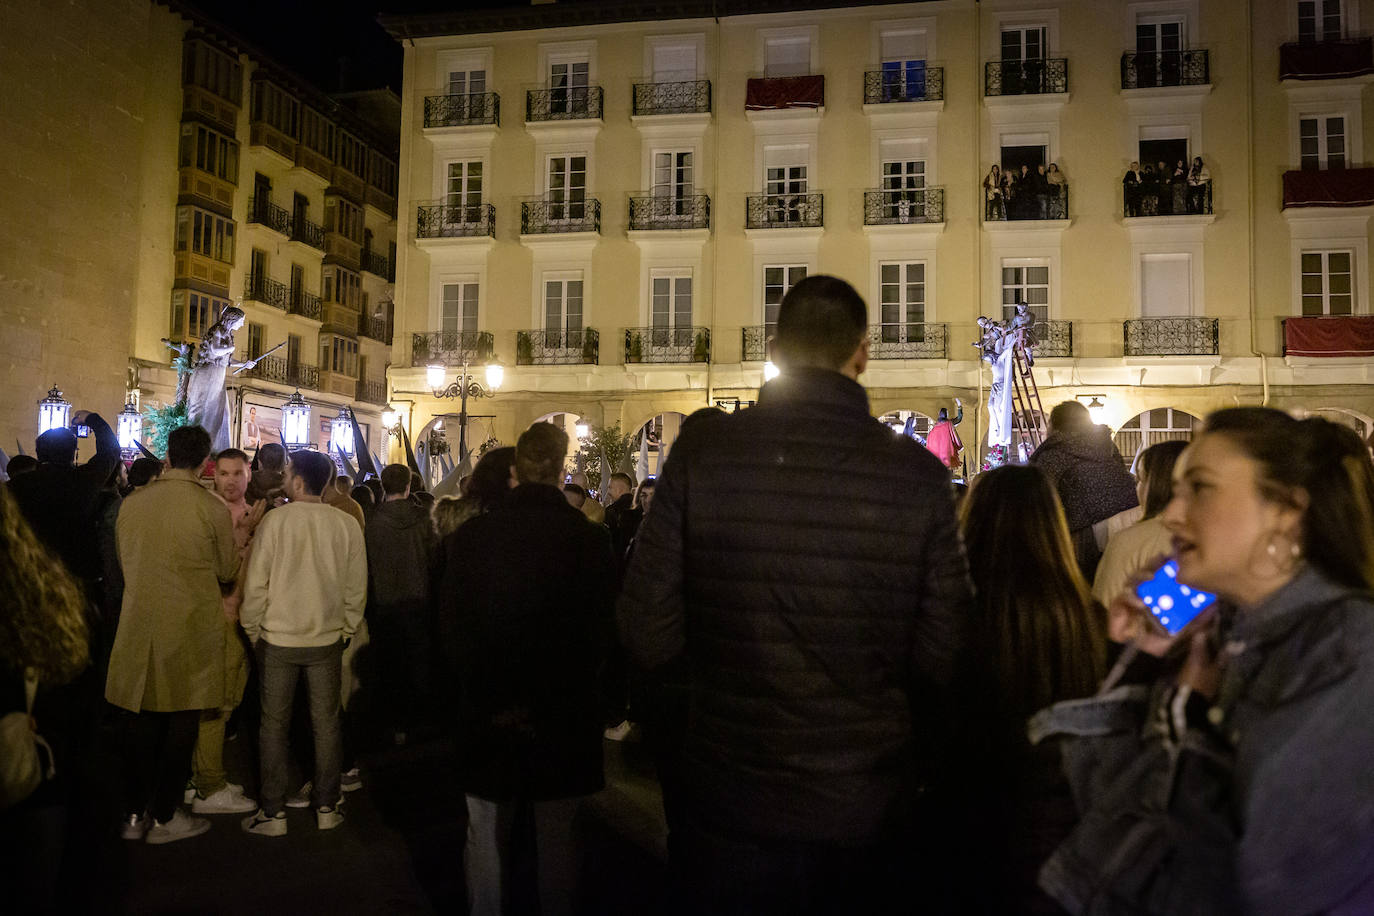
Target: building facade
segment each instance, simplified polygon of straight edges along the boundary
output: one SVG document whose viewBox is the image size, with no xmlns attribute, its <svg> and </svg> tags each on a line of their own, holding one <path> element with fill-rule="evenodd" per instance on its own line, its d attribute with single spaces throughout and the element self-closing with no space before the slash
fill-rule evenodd
<svg viewBox="0 0 1374 916">
<path fill-rule="evenodd" d="M 375 450 L 385 447 L 380 415 L 386 401 L 385 374 L 391 355 L 391 304 L 395 261 L 398 99 L 388 90 L 329 98 L 233 34 L 180 5 L 134 1 L 55 10 L 46 4 L 20 2 L 7 13 L 33 40 L 37 106 L 16 119 L 19 127 L 38 129 L 55 112 L 93 129 L 61 131 L 56 149 L 45 150 L 28 128 L 11 133 L 17 171 L 35 173 L 34 190 L 55 193 L 87 171 L 96 192 L 71 212 L 68 237 L 42 225 L 65 208 L 15 206 L 8 230 L 22 240 L 7 276 L 35 284 L 33 318 L 19 305 L 5 305 L 3 336 L 19 357 L 10 363 L 4 419 L 22 442 L 36 433 L 34 403 L 55 381 L 77 408 L 97 409 L 110 420 L 129 396 L 143 406 L 171 403 L 177 388 L 167 341 L 196 343 L 226 307 L 235 303 L 247 314 L 234 358 L 255 364 L 230 378 L 231 441 L 246 449 L 279 438 L 281 404 L 296 390 L 313 406 L 310 442 L 325 447 L 329 421 L 344 407 L 352 408 Z M 66 291 L 88 271 L 108 282 L 68 307 Z M 85 67 L 44 50 L 58 45 L 86 54 Z M 61 63 L 61 73 L 44 73 L 49 60 Z"/>
<path fill-rule="evenodd" d="M 681 415 L 711 404 L 746 403 L 756 398 L 778 300 L 799 277 L 820 271 L 849 279 L 870 303 L 872 360 L 863 378 L 876 414 L 919 424 L 959 396 L 969 409 L 967 442 L 984 436 L 988 371 L 972 347 L 980 314 L 1002 319 L 1016 301 L 1031 305 L 1042 346 L 1035 370 L 1044 406 L 1081 397 L 1130 453 L 1141 443 L 1188 434 L 1194 420 L 1219 407 L 1248 403 L 1327 413 L 1368 433 L 1374 404 L 1369 378 L 1368 222 L 1374 200 L 1363 158 L 1363 100 L 1374 69 L 1360 24 L 1374 14 L 1366 0 L 1065 0 L 1059 3 L 958 0 L 795 10 L 796 4 L 682 2 L 674 17 L 640 22 L 625 4 L 541 4 L 506 10 L 382 18 L 404 49 L 396 338 L 391 399 L 419 438 L 459 410 L 429 391 L 424 367 L 500 360 L 508 367 L 498 396 L 467 408 L 477 433 L 508 441 L 541 416 L 672 436 Z M 1028 176 L 1018 188 L 990 196 L 986 180 L 993 164 Z M 1141 163 L 1142 185 L 1122 184 L 1133 161 Z"/>
</svg>

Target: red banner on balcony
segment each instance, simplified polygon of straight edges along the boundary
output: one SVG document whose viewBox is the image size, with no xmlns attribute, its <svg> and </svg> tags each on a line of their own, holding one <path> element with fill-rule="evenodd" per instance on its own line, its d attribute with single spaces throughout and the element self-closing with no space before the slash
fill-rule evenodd
<svg viewBox="0 0 1374 916">
<path fill-rule="evenodd" d="M 1374 168 L 1348 168 L 1350 169 L 1298 170 L 1285 172 L 1283 178 L 1283 208 L 1322 206 L 1327 207 L 1350 207 L 1374 205 Z"/>
<path fill-rule="evenodd" d="M 1374 357 L 1374 316 L 1334 316 L 1329 317 L 1297 317 L 1284 319 L 1285 355 L 1305 357 Z"/>
<path fill-rule="evenodd" d="M 805 76 L 749 79 L 747 85 L 746 110 L 756 110 L 799 108 L 816 108 L 824 106 L 824 75 L 807 75 Z"/>
<path fill-rule="evenodd" d="M 1374 47 L 1369 36 L 1343 40 L 1302 43 L 1287 43 L 1280 47 L 1280 79 L 1296 79 L 1301 80 L 1347 78 L 1374 72 Z"/>
</svg>

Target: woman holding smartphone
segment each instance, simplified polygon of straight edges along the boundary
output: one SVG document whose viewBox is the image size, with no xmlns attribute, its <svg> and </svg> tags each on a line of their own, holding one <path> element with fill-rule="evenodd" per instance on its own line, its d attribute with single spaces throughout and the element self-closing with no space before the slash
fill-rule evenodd
<svg viewBox="0 0 1374 916">
<path fill-rule="evenodd" d="M 1129 592 L 1112 602 L 1112 635 L 1133 640 L 1096 697 L 1047 709 L 1032 724 L 1033 740 L 1059 735 L 1082 817 L 1077 828 L 1041 871 L 1041 885 L 1072 913 L 1374 913 L 1374 560 L 1374 470 L 1364 445 L 1352 431 L 1320 419 L 1299 420 L 1268 408 L 1236 408 L 1212 414 L 1177 466 L 1173 498 L 1164 514 L 1177 558 L 1179 583 L 1219 595 L 1218 605 L 1171 638 Z"/>
</svg>

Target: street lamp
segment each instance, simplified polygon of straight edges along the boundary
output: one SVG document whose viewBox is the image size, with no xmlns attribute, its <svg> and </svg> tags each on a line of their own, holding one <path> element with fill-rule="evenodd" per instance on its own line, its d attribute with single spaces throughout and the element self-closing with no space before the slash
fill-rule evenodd
<svg viewBox="0 0 1374 916">
<path fill-rule="evenodd" d="M 334 450 L 350 457 L 354 456 L 355 446 L 353 431 L 353 416 L 348 406 L 341 406 L 338 414 L 330 423 L 331 443 Z"/>
<path fill-rule="evenodd" d="M 310 407 L 297 390 L 290 397 L 281 409 L 282 417 L 282 435 L 288 449 L 300 449 L 308 445 L 310 437 Z"/>
<path fill-rule="evenodd" d="M 580 440 L 586 439 L 590 433 L 590 426 L 585 422 L 578 422 L 575 427 L 576 436 Z"/>
<path fill-rule="evenodd" d="M 126 459 L 136 457 L 138 453 L 137 440 L 142 436 L 142 417 L 136 404 L 134 394 L 130 393 L 125 405 L 117 417 L 117 423 L 118 435 L 121 451 Z"/>
<path fill-rule="evenodd" d="M 485 367 L 486 386 L 484 386 L 473 377 L 465 355 L 460 375 L 455 381 L 445 387 L 446 369 L 442 364 L 430 364 L 427 368 L 426 377 L 435 399 L 460 399 L 459 425 L 460 433 L 458 460 L 466 456 L 467 408 L 467 398 L 493 397 L 503 381 L 504 367 L 494 361 Z"/>
<path fill-rule="evenodd" d="M 765 362 L 763 369 L 763 378 L 766 383 L 776 377 L 781 373 L 777 365 L 770 360 Z"/>
<path fill-rule="evenodd" d="M 40 435 L 52 429 L 68 427 L 71 404 L 63 397 L 63 393 L 54 384 L 45 398 L 38 401 L 39 412 L 38 429 Z"/>
</svg>

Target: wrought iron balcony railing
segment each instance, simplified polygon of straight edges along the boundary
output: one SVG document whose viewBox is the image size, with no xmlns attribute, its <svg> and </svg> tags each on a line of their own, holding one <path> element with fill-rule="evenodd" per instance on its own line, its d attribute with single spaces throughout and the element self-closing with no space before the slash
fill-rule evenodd
<svg viewBox="0 0 1374 916">
<path fill-rule="evenodd" d="M 389 281 L 394 280 L 394 271 L 388 256 L 379 252 L 365 250 L 361 251 L 360 264 L 361 269 Z"/>
<path fill-rule="evenodd" d="M 708 363 L 710 359 L 710 329 L 703 327 L 684 328 L 625 328 L 625 350 L 624 359 L 627 364 L 651 363 Z"/>
<path fill-rule="evenodd" d="M 764 361 L 768 359 L 768 342 L 770 338 L 776 331 L 776 325 L 744 327 L 741 330 L 741 361 Z"/>
<path fill-rule="evenodd" d="M 748 195 L 747 200 L 746 229 L 823 227 L 823 193 L 819 192 Z"/>
<path fill-rule="evenodd" d="M 384 343 L 390 343 L 391 339 L 388 329 L 388 323 L 385 317 L 375 317 L 360 315 L 358 322 L 358 335 L 364 337 Z"/>
<path fill-rule="evenodd" d="M 1121 86 L 1123 90 L 1146 88 L 1205 85 L 1210 82 L 1208 51 L 1199 49 L 1155 52 L 1128 52 L 1123 54 L 1121 61 Z"/>
<path fill-rule="evenodd" d="M 260 224 L 284 235 L 290 236 L 292 220 L 290 212 L 266 198 L 261 196 L 254 196 L 250 201 L 248 222 Z"/>
<path fill-rule="evenodd" d="M 287 309 L 289 313 L 301 316 L 316 321 L 322 321 L 322 308 L 320 296 L 301 290 L 295 290 L 290 293 Z"/>
<path fill-rule="evenodd" d="M 266 276 L 249 273 L 245 279 L 244 294 L 245 299 L 259 302 L 283 310 L 287 309 L 288 299 L 288 287 L 283 283 Z"/>
<path fill-rule="evenodd" d="M 1192 316 L 1131 319 L 1124 322 L 1124 351 L 1126 356 L 1202 355 L 1219 355 L 1219 319 Z"/>
<path fill-rule="evenodd" d="M 602 117 L 603 90 L 598 86 L 585 87 L 559 88 L 527 91 L 526 122 L 540 122 L 560 120 L 598 119 Z"/>
<path fill-rule="evenodd" d="M 377 405 L 384 405 L 388 403 L 386 393 L 386 381 L 378 379 L 358 379 L 356 389 L 355 400 L 360 402 Z"/>
<path fill-rule="evenodd" d="M 870 325 L 868 331 L 870 357 L 874 359 L 942 359 L 947 357 L 947 326 L 942 323 L 903 323 Z"/>
<path fill-rule="evenodd" d="M 552 200 L 547 197 L 521 202 L 521 234 L 600 232 L 600 201 L 591 197 L 580 200 Z"/>
<path fill-rule="evenodd" d="M 925 188 L 921 189 L 872 189 L 864 191 L 864 225 L 891 225 L 944 222 L 944 188 Z"/>
<path fill-rule="evenodd" d="M 710 80 L 687 81 L 633 84 L 632 114 L 636 116 L 695 113 L 710 113 L 712 102 Z"/>
<path fill-rule="evenodd" d="M 704 194 L 680 197 L 654 195 L 630 198 L 629 228 L 633 230 L 664 230 L 707 229 L 710 224 L 710 198 Z"/>
<path fill-rule="evenodd" d="M 516 365 L 538 366 L 545 365 L 597 365 L 599 361 L 599 333 L 594 329 L 566 330 L 547 329 L 517 330 L 516 337 Z"/>
<path fill-rule="evenodd" d="M 301 242 L 322 251 L 325 249 L 325 233 L 323 227 L 302 217 L 293 217 L 291 222 L 290 235 L 291 240 Z"/>
<path fill-rule="evenodd" d="M 1211 179 L 1195 184 L 1173 181 L 1162 184 L 1155 183 L 1141 184 L 1133 188 L 1123 188 L 1123 212 L 1126 217 L 1201 215 L 1213 214 L 1213 192 Z"/>
<path fill-rule="evenodd" d="M 985 96 L 1003 96 L 1037 94 L 1059 94 L 1068 92 L 1067 60 L 1062 58 L 1037 58 L 1028 60 L 990 61 L 985 64 Z"/>
<path fill-rule="evenodd" d="M 944 99 L 944 67 L 927 67 L 918 71 L 866 71 L 864 79 L 864 104 L 880 104 L 910 102 L 939 101 Z"/>
<path fill-rule="evenodd" d="M 1035 340 L 1034 353 L 1037 357 L 1053 358 L 1065 358 L 1073 356 L 1073 323 L 1068 320 L 1050 320 L 1037 323 L 1030 328 Z"/>
<path fill-rule="evenodd" d="M 417 206 L 417 238 L 445 238 L 495 236 L 495 219 L 493 204 L 466 205 L 428 204 Z"/>
<path fill-rule="evenodd" d="M 261 359 L 254 367 L 244 370 L 243 375 L 284 385 L 317 390 L 319 386 L 318 367 L 291 361 L 284 357 L 268 356 Z"/>
<path fill-rule="evenodd" d="M 461 365 L 465 358 L 475 363 L 490 359 L 494 351 L 493 335 L 486 331 L 437 331 L 412 334 L 412 366 L 426 366 L 432 363 L 442 363 L 446 365 Z"/>
<path fill-rule="evenodd" d="M 1009 200 L 1000 196 L 992 200 L 985 200 L 985 220 L 991 222 L 1026 220 L 1060 220 L 1068 218 L 1069 189 L 1066 183 L 1048 184 L 1043 192 L 1034 192 L 1027 190 L 1018 190 L 1014 185 Z"/>
<path fill-rule="evenodd" d="M 496 92 L 426 96 L 424 104 L 424 128 L 432 128 L 489 124 L 499 126 L 500 106 L 499 96 Z"/>
</svg>

